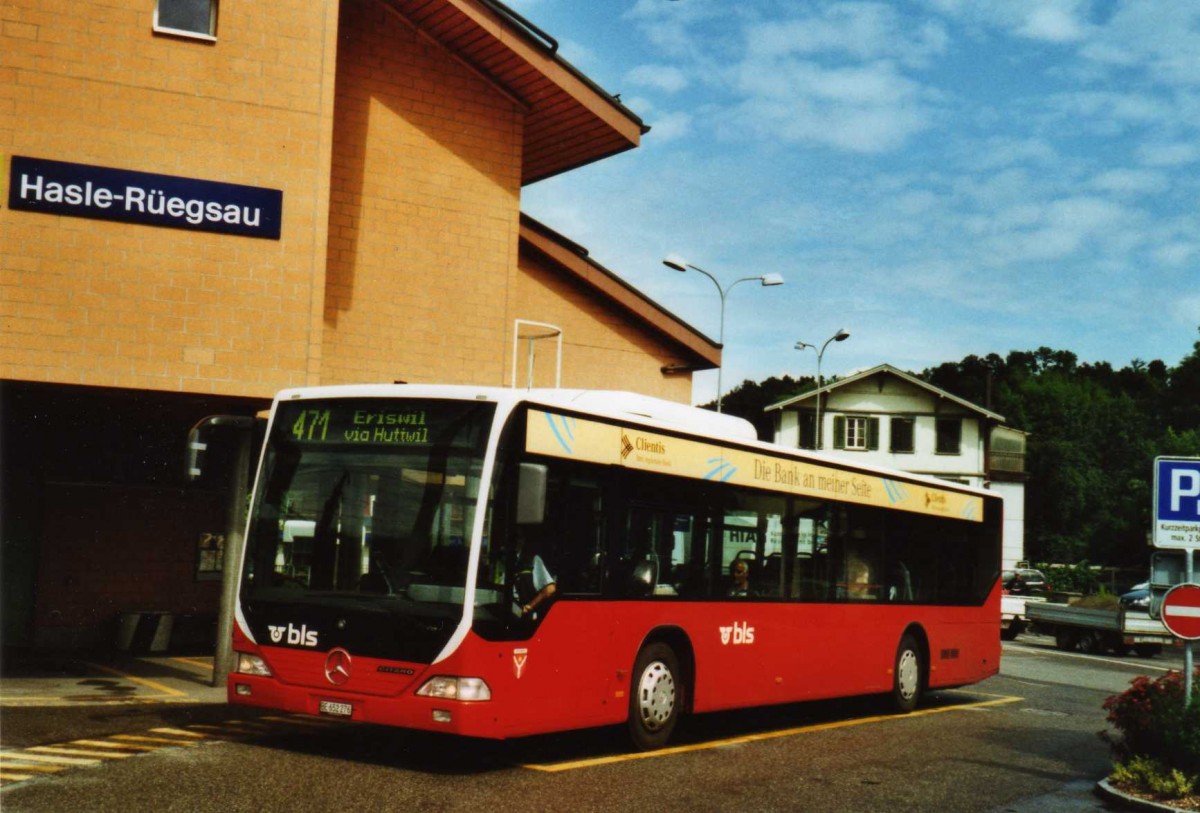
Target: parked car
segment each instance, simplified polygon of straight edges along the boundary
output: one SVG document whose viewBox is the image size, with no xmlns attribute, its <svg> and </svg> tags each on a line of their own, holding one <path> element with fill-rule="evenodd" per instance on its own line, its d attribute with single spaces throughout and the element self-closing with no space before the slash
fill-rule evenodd
<svg viewBox="0 0 1200 813">
<path fill-rule="evenodd" d="M 1002 582 L 1004 594 L 1009 595 L 1037 596 L 1044 597 L 1048 596 L 1052 588 L 1045 576 L 1040 570 L 1029 568 L 1016 568 L 1016 569 L 1002 571 Z"/>
<path fill-rule="evenodd" d="M 1149 586 L 1149 582 L 1144 582 L 1133 586 L 1128 592 L 1121 595 L 1119 599 L 1121 605 L 1128 608 L 1132 608 L 1144 610 L 1149 610 L 1151 598 Z"/>
</svg>

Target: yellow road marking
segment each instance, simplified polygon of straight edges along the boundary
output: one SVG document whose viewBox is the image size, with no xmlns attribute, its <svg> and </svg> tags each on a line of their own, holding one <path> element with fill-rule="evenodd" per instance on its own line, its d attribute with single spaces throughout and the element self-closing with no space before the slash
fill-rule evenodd
<svg viewBox="0 0 1200 813">
<path fill-rule="evenodd" d="M 117 747 L 137 748 L 143 750 L 159 750 L 159 746 L 147 746 L 133 744 L 142 742 L 193 747 L 197 744 L 194 740 L 160 737 L 153 737 L 142 735 L 114 735 L 110 738 L 128 744 Z"/>
<path fill-rule="evenodd" d="M 65 766 L 38 764 L 19 764 L 23 761 L 19 759 L 11 760 L 0 766 L 0 769 L 11 769 L 24 772 L 41 773 L 57 773 L 67 769 Z M 15 761 L 17 764 L 11 764 Z"/>
<path fill-rule="evenodd" d="M 17 761 L 25 761 L 49 763 L 67 766 L 75 765 L 77 766 L 101 764 L 99 759 L 87 759 L 75 757 L 56 756 L 52 756 L 23 752 L 18 756 L 11 757 Z"/>
<path fill-rule="evenodd" d="M 97 664 L 87 663 L 86 665 L 106 673 L 114 675 L 134 683 L 142 685 L 159 692 L 168 697 L 179 697 L 186 696 L 186 692 L 170 688 L 160 683 L 143 678 L 136 677 L 112 668 Z"/>
<path fill-rule="evenodd" d="M 35 778 L 34 774 L 28 774 L 12 773 L 0 769 L 0 781 L 23 781 Z"/>
<path fill-rule="evenodd" d="M 177 656 L 170 659 L 173 661 L 205 671 L 211 672 L 214 664 L 210 661 L 206 661 L 190 658 Z"/>
<path fill-rule="evenodd" d="M 39 746 L 26 749 L 30 752 L 68 756 L 91 757 L 102 759 L 122 759 L 134 756 L 134 754 L 113 751 L 103 752 L 59 746 Z"/>
<path fill-rule="evenodd" d="M 88 740 L 84 739 L 73 741 L 67 745 L 74 746 L 81 746 L 128 751 L 149 752 L 160 750 L 160 746 L 150 746 L 131 743 L 94 740 Z"/>
<path fill-rule="evenodd" d="M 592 758 L 552 764 L 525 764 L 520 767 L 545 772 L 561 772 L 636 760 L 656 758 L 794 736 L 803 734 L 882 722 L 897 721 L 946 712 L 981 708 L 1022 701 L 1023 698 L 1012 696 L 991 696 L 996 699 L 961 705 L 923 709 L 900 715 L 879 715 L 745 735 L 652 751 Z"/>
<path fill-rule="evenodd" d="M 167 727 L 152 728 L 151 732 L 158 733 L 169 734 L 200 739 L 207 739 L 208 735 L 192 731 Z"/>
<path fill-rule="evenodd" d="M 228 728 L 223 725 L 191 724 L 190 728 L 208 732 L 213 732 L 215 735 L 227 737 L 245 736 L 254 732 L 239 730 L 235 728 Z"/>
</svg>

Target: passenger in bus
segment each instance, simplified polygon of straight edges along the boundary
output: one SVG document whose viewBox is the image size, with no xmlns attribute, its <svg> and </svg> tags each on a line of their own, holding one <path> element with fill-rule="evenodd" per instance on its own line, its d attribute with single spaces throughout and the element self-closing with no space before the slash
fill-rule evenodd
<svg viewBox="0 0 1200 813">
<path fill-rule="evenodd" d="M 731 583 L 726 595 L 733 597 L 745 597 L 750 595 L 749 574 L 749 565 L 747 561 L 743 559 L 736 559 L 730 564 Z"/>
<path fill-rule="evenodd" d="M 847 597 L 853 600 L 872 600 L 878 597 L 876 591 L 878 586 L 871 582 L 871 572 L 868 563 L 860 557 L 852 555 L 847 562 L 847 578 L 846 593 Z"/>
<path fill-rule="evenodd" d="M 523 540 L 520 553 L 518 570 L 514 584 L 516 603 L 515 614 L 520 617 L 536 620 L 539 616 L 538 612 L 540 607 L 543 614 L 557 592 L 556 580 L 547 567 L 541 556 L 535 551 L 532 543 Z"/>
</svg>

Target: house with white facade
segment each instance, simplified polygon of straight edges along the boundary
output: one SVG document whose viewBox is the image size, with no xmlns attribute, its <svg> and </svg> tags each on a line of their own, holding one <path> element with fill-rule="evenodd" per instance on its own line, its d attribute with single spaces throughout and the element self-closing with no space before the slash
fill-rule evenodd
<svg viewBox="0 0 1200 813">
<path fill-rule="evenodd" d="M 777 444 L 798 448 L 818 450 L 835 457 L 920 474 L 1001 492 L 1005 498 L 1005 512 L 1002 566 L 1009 569 L 1024 559 L 1024 465 L 1026 433 L 1006 426 L 1003 416 L 965 400 L 885 363 L 767 407 L 766 412 L 774 415 L 774 439 Z"/>
</svg>

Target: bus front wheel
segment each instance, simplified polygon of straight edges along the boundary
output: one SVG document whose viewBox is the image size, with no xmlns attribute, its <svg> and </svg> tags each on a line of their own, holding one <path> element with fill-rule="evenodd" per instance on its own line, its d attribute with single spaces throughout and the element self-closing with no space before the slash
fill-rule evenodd
<svg viewBox="0 0 1200 813">
<path fill-rule="evenodd" d="M 635 746 L 641 750 L 651 750 L 663 747 L 669 739 L 679 717 L 683 704 L 683 685 L 677 657 L 672 649 L 664 643 L 656 642 L 646 646 L 639 652 L 632 675 L 629 710 L 628 727 Z"/>
<path fill-rule="evenodd" d="M 915 709 L 920 699 L 923 682 L 923 670 L 922 651 L 915 637 L 905 633 L 898 648 L 894 664 L 892 700 L 894 708 L 901 713 L 908 713 Z"/>
</svg>

